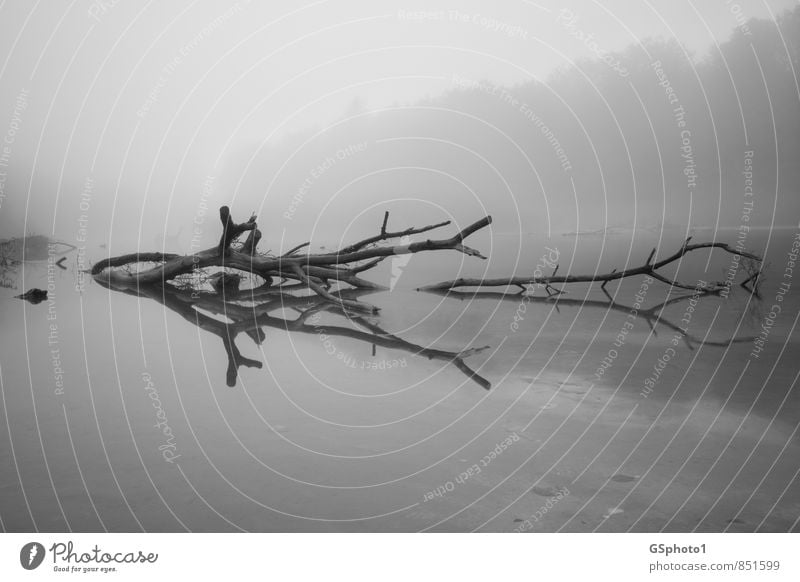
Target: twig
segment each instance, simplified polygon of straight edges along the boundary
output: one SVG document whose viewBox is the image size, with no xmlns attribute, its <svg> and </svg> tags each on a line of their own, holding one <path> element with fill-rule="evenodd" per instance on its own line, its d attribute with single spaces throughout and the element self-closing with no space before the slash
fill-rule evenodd
<svg viewBox="0 0 800 582">
<path fill-rule="evenodd" d="M 405 236 L 409 236 L 422 233 L 449 225 L 451 221 L 448 221 L 419 228 L 409 228 L 403 231 L 393 232 L 386 231 L 389 216 L 389 212 L 385 211 L 384 217 L 380 233 L 372 237 L 367 238 L 343 248 L 337 252 L 339 255 L 353 252 L 361 249 L 371 244 L 395 238 L 401 238 Z"/>
<path fill-rule="evenodd" d="M 291 250 L 280 256 L 284 257 L 288 257 L 295 253 L 297 251 L 310 245 L 310 241 L 298 245 L 294 247 Z"/>
<path fill-rule="evenodd" d="M 345 310 L 350 309 L 371 313 L 378 313 L 379 309 L 374 306 L 340 298 L 333 295 L 316 283 L 305 273 L 299 265 L 293 265 L 293 269 L 298 278 L 321 297 L 329 301 L 338 305 Z"/>
</svg>

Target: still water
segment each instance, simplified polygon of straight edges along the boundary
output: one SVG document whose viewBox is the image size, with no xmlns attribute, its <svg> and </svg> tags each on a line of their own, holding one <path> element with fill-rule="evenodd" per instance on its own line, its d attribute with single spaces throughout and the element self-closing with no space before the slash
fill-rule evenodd
<svg viewBox="0 0 800 582">
<path fill-rule="evenodd" d="M 654 245 L 662 258 L 677 249 L 683 236 L 648 233 L 550 237 L 496 235 L 473 244 L 489 254 L 486 262 L 445 251 L 414 256 L 400 264 L 387 262 L 368 277 L 390 288 L 357 297 L 381 308 L 380 315 L 354 321 L 309 299 L 262 298 L 270 305 L 243 303 L 242 313 L 219 313 L 212 298 L 196 312 L 179 296 L 149 298 L 111 291 L 77 274 L 74 254 L 57 270 L 44 261 L 28 261 L 5 276 L 11 287 L 0 289 L 0 521 L 5 531 L 724 531 L 799 531 L 800 463 L 797 324 L 800 285 L 787 268 L 795 230 L 750 233 L 746 248 L 768 257 L 759 300 L 734 284 L 728 296 L 700 296 L 636 277 L 606 286 L 573 285 L 555 300 L 539 288 L 532 296 L 503 288 L 443 295 L 415 291 L 421 285 L 459 276 L 498 276 L 529 273 L 557 254 L 560 273 L 588 273 L 642 264 Z M 693 285 L 699 280 L 724 280 L 733 255 L 700 249 L 663 273 Z M 12 297 L 31 287 L 50 287 L 50 300 L 34 306 Z M 257 310 L 258 326 L 225 327 L 246 317 Z M 720 231 L 715 239 L 735 243 L 736 231 Z M 713 233 L 698 231 L 694 240 L 711 240 Z M 96 248 L 90 258 L 101 259 L 106 250 Z"/>
</svg>

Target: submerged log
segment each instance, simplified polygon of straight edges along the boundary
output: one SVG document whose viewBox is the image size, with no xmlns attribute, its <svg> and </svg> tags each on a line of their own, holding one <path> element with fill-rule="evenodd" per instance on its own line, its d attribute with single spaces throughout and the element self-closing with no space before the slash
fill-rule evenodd
<svg viewBox="0 0 800 582">
<path fill-rule="evenodd" d="M 21 299 L 29 302 L 32 304 L 37 304 L 47 300 L 48 296 L 47 290 L 40 289 L 36 288 L 32 288 L 23 294 L 15 296 L 15 298 Z"/>
</svg>

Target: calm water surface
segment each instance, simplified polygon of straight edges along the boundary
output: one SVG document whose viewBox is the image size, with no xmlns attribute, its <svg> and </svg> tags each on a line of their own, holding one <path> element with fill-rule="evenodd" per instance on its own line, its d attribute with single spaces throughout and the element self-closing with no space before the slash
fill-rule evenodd
<svg viewBox="0 0 800 582">
<path fill-rule="evenodd" d="M 674 251 L 682 237 L 653 235 L 485 237 L 472 245 L 492 253 L 488 263 L 445 251 L 379 267 L 369 278 L 393 288 L 359 297 L 381 308 L 381 315 L 356 323 L 326 309 L 307 315 L 306 327 L 288 331 L 281 322 L 297 320 L 304 305 L 279 307 L 272 311 L 260 346 L 244 332 L 233 339 L 242 356 L 261 363 L 262 368 L 242 366 L 230 388 L 224 337 L 154 300 L 111 291 L 89 281 L 80 294 L 72 255 L 65 270 L 51 270 L 55 301 L 32 305 L 12 298 L 27 288 L 48 286 L 47 262 L 28 262 L 13 278 L 17 289 L 0 289 L 0 405 L 0 518 L 5 531 L 45 531 L 417 531 L 655 531 L 797 531 L 800 501 L 797 477 L 800 466 L 797 321 L 799 281 L 777 300 L 795 231 L 751 233 L 747 249 L 767 253 L 768 267 L 759 302 L 735 285 L 728 297 L 693 295 L 656 282 L 645 289 L 643 307 L 633 316 L 630 310 L 643 290 L 641 277 L 607 286 L 613 305 L 599 287 L 573 286 L 556 302 L 540 290 L 527 299 L 513 290 L 442 295 L 414 291 L 418 285 L 456 277 L 531 273 L 548 253 L 558 253 L 561 272 L 583 273 L 641 264 L 656 243 L 661 258 Z M 699 251 L 681 262 L 679 280 L 724 280 L 732 255 Z M 463 360 L 492 390 L 463 368 L 420 348 L 453 352 L 485 346 Z M 766 323 L 769 330 L 763 350 L 753 356 L 754 342 Z M 717 238 L 734 244 L 736 231 L 722 231 Z M 380 326 L 385 342 L 364 339 Z M 104 249 L 92 249 L 91 259 L 104 257 Z M 696 241 L 710 239 L 710 233 L 697 232 Z"/>
</svg>

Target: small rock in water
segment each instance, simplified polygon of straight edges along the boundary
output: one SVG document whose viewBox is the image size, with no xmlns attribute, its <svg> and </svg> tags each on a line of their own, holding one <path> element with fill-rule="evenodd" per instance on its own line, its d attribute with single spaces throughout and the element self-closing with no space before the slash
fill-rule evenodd
<svg viewBox="0 0 800 582">
<path fill-rule="evenodd" d="M 25 294 L 15 296 L 15 298 L 21 299 L 29 302 L 33 304 L 37 304 L 40 303 L 48 298 L 48 294 L 46 290 L 33 288 L 24 293 Z"/>
<path fill-rule="evenodd" d="M 519 518 L 516 518 L 512 521 L 515 523 L 519 523 L 523 522 L 523 520 Z"/>
<path fill-rule="evenodd" d="M 638 480 L 640 476 L 631 476 L 620 473 L 615 475 L 611 479 L 611 481 L 619 483 L 626 483 Z"/>
</svg>

